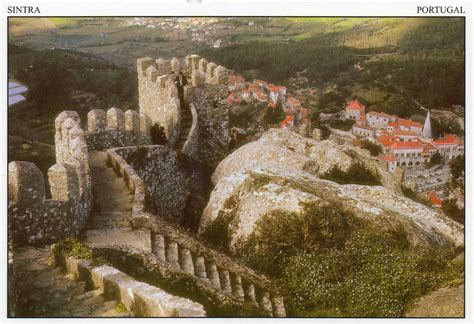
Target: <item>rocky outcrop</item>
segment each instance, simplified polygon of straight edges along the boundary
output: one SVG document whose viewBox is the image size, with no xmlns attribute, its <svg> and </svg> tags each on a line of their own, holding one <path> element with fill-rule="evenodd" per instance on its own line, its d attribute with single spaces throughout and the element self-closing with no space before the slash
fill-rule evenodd
<svg viewBox="0 0 474 324">
<path fill-rule="evenodd" d="M 270 163 L 286 168 L 301 170 L 317 176 L 325 173 L 337 164 L 343 170 L 347 170 L 353 162 L 357 161 L 361 162 L 379 176 L 384 186 L 395 191 L 399 190 L 399 180 L 385 170 L 376 158 L 370 156 L 369 152 L 351 145 L 346 145 L 344 141 L 340 144 L 333 140 L 317 141 L 284 129 L 270 129 L 256 141 L 243 146 L 230 155 L 219 164 L 212 177 L 212 181 L 215 185 L 221 177 L 225 177 L 239 170 L 251 169 L 257 166 L 264 166 Z"/>
<path fill-rule="evenodd" d="M 350 156 L 338 145 L 330 141 L 317 142 L 299 137 L 296 133 L 280 130 L 269 130 L 260 140 L 246 145 L 236 151 L 220 164 L 213 175 L 213 180 L 216 184 L 200 222 L 201 232 L 221 215 L 232 215 L 229 232 L 232 233 L 230 247 L 235 250 L 238 242 L 244 240 L 255 228 L 255 224 L 262 215 L 276 209 L 299 212 L 302 207 L 300 203 L 309 201 L 339 205 L 352 212 L 358 217 L 381 229 L 404 228 L 408 234 L 410 241 L 415 245 L 443 245 L 448 244 L 463 245 L 463 226 L 443 216 L 434 210 L 407 198 L 394 191 L 381 186 L 342 185 L 318 178 L 318 174 L 323 173 L 336 163 L 342 168 L 347 168 L 354 159 L 359 159 L 358 152 Z"/>
</svg>

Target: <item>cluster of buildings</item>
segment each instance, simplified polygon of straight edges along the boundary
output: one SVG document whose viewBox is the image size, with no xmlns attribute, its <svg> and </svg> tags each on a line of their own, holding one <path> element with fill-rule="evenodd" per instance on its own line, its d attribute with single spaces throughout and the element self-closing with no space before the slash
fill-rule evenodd
<svg viewBox="0 0 474 324">
<path fill-rule="evenodd" d="M 238 104 L 245 102 L 255 102 L 267 104 L 271 108 L 275 109 L 279 103 L 281 104 L 286 118 L 280 123 L 280 127 L 285 128 L 292 128 L 304 125 L 309 128 L 311 123 L 310 118 L 311 110 L 302 106 L 300 100 L 289 94 L 286 87 L 272 84 L 262 80 L 255 80 L 252 82 L 247 82 L 241 75 L 231 74 L 229 77 L 229 94 L 227 98 L 228 105 Z"/>
<path fill-rule="evenodd" d="M 366 113 L 365 106 L 357 100 L 348 103 L 345 109 L 345 118 L 356 121 L 352 128 L 352 134 L 359 138 L 366 139 L 381 145 L 383 154 L 382 159 L 387 162 L 388 170 L 393 173 L 397 167 L 406 168 L 422 168 L 425 163 L 429 163 L 431 158 L 435 153 L 439 153 L 444 161 L 448 161 L 457 156 L 464 154 L 464 140 L 453 134 L 447 134 L 443 137 L 438 139 L 433 139 L 430 120 L 430 113 L 428 113 L 424 124 L 381 112 L 370 111 Z"/>
</svg>

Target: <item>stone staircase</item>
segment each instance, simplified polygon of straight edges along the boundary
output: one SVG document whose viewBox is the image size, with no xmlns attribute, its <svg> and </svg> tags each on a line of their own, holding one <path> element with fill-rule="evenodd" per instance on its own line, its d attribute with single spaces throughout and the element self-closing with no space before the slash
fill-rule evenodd
<svg viewBox="0 0 474 324">
<path fill-rule="evenodd" d="M 91 169 L 92 187 L 94 200 L 93 211 L 90 216 L 90 220 L 85 229 L 86 230 L 83 238 L 86 243 L 98 245 L 123 244 L 146 251 L 151 251 L 150 231 L 144 229 L 136 230 L 132 230 L 129 220 L 131 215 L 133 196 L 129 191 L 123 178 L 119 178 L 115 173 L 113 169 L 107 165 L 107 152 L 94 151 L 89 153 L 89 164 Z"/>
<path fill-rule="evenodd" d="M 177 230 L 162 220 L 157 220 L 152 232 L 153 254 L 164 264 L 178 272 L 183 272 L 193 276 L 196 280 L 209 286 L 219 293 L 233 299 L 251 304 L 261 309 L 266 316 L 273 317 L 285 317 L 286 313 L 283 298 L 271 288 L 272 284 L 269 280 L 257 274 L 250 269 L 237 264 L 228 257 L 217 252 L 205 246 L 196 240 Z"/>
<path fill-rule="evenodd" d="M 41 248 L 25 247 L 14 249 L 13 254 L 15 269 L 14 282 L 17 302 L 15 317 L 131 317 L 130 313 L 118 305 L 115 300 L 107 300 L 104 296 L 102 290 L 87 290 L 86 283 L 82 281 L 76 281 L 72 276 L 65 273 L 62 268 L 49 266 L 50 247 Z"/>
<path fill-rule="evenodd" d="M 181 150 L 183 148 L 184 144 L 186 141 L 192 125 L 192 116 L 188 102 L 185 101 L 181 103 L 181 127 L 180 136 L 175 146 L 177 150 Z"/>
<path fill-rule="evenodd" d="M 184 273 L 191 276 L 195 281 L 206 286 L 225 298 L 229 298 L 238 302 L 249 303 L 260 309 L 269 317 L 282 317 L 286 316 L 283 299 L 268 280 L 249 269 L 234 262 L 228 257 L 207 247 L 197 240 L 161 219 L 155 219 L 154 226 L 148 227 L 136 223 L 137 215 L 132 219 L 132 208 L 134 201 L 134 193 L 129 191 L 126 180 L 130 181 L 132 177 L 124 171 L 119 171 L 118 164 L 111 162 L 107 165 L 107 152 L 89 152 L 89 162 L 91 171 L 94 202 L 93 211 L 83 237 L 84 242 L 98 248 L 112 248 L 120 246 L 127 246 L 131 248 L 155 255 L 159 263 L 164 266 L 172 273 Z"/>
</svg>

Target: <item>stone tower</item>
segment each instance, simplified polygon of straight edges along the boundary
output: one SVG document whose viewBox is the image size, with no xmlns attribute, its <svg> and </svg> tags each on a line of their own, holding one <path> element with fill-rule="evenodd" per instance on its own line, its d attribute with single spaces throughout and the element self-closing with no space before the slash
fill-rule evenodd
<svg viewBox="0 0 474 324">
<path fill-rule="evenodd" d="M 424 138 L 432 138 L 432 132 L 430 118 L 430 112 L 428 109 L 428 111 L 424 125 L 422 133 L 423 137 Z"/>
</svg>

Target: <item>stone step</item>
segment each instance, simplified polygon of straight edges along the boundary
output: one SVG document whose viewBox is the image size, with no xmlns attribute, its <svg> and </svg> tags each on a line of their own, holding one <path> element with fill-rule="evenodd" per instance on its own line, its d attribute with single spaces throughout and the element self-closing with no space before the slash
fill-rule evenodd
<svg viewBox="0 0 474 324">
<path fill-rule="evenodd" d="M 142 229 L 138 230 L 115 228 L 110 229 L 96 230 L 89 230 L 85 232 L 85 242 L 89 244 L 104 245 L 108 245 L 119 244 L 128 246 L 143 250 L 151 253 L 151 235 L 150 230 L 146 229 Z"/>
</svg>

